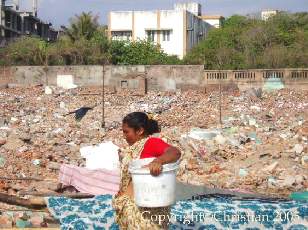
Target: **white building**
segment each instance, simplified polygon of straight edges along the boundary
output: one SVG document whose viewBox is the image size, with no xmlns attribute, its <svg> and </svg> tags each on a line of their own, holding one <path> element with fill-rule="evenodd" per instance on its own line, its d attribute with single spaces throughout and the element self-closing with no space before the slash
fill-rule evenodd
<svg viewBox="0 0 308 230">
<path fill-rule="evenodd" d="M 183 58 L 189 50 L 201 40 L 204 39 L 208 30 L 212 26 L 200 19 L 201 13 L 201 5 L 197 3 L 187 3 L 185 4 L 175 4 L 173 10 L 140 11 L 114 11 L 109 13 L 108 26 L 108 37 L 114 40 L 128 40 L 133 41 L 146 39 L 160 45 L 164 52 L 171 55 L 176 55 L 180 58 Z"/>
<path fill-rule="evenodd" d="M 216 28 L 220 28 L 221 27 L 223 22 L 226 19 L 222 16 L 216 15 L 211 16 L 207 15 L 203 15 L 202 14 L 201 19 L 212 26 Z"/>
<path fill-rule="evenodd" d="M 262 20 L 266 21 L 267 20 L 271 17 L 276 15 L 280 12 L 277 10 L 264 10 L 261 12 L 261 16 Z"/>
</svg>

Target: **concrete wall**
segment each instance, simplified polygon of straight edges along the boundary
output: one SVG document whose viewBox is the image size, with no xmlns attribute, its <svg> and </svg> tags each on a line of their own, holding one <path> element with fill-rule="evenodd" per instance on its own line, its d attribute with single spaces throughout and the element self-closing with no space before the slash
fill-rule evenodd
<svg viewBox="0 0 308 230">
<path fill-rule="evenodd" d="M 218 19 L 204 19 L 205 22 L 211 25 L 216 28 L 220 28 L 221 24 L 221 19 L 217 18 Z"/>
<path fill-rule="evenodd" d="M 179 10 L 181 11 L 185 10 L 189 12 L 190 12 L 196 16 L 201 16 L 202 10 L 202 5 L 198 3 L 194 2 L 189 2 L 191 3 L 176 3 L 174 4 L 174 8 L 175 10 Z"/>
<path fill-rule="evenodd" d="M 6 87 L 9 83 L 20 85 L 33 85 L 37 84 L 50 85 L 57 85 L 58 80 L 72 78 L 72 83 L 81 86 L 101 86 L 103 81 L 103 71 L 105 74 L 105 85 L 111 87 L 119 89 L 124 88 L 132 89 L 144 92 L 148 90 L 170 91 L 191 89 L 204 91 L 207 89 L 221 85 L 226 86 L 235 85 L 243 90 L 252 87 L 261 87 L 270 79 L 278 79 L 283 83 L 286 88 L 308 89 L 308 69 L 284 69 L 268 70 L 264 69 L 258 70 L 248 70 L 236 71 L 226 70 L 222 71 L 214 70 L 204 70 L 202 65 L 162 65 L 148 66 L 139 65 L 135 66 L 98 66 L 51 66 L 46 68 L 41 66 L 0 67 L 0 87 Z"/>
<path fill-rule="evenodd" d="M 207 33 L 212 26 L 193 14 L 189 12 L 187 12 L 187 52 L 189 51 L 202 40 L 206 38 Z"/>
<path fill-rule="evenodd" d="M 0 70 L 0 88 L 8 87 L 6 86 L 10 83 L 14 83 L 15 81 L 14 76 L 12 72 L 12 68 L 10 67 L 1 67 Z"/>
<path fill-rule="evenodd" d="M 146 66 L 146 73 L 148 85 L 148 90 L 152 90 L 173 91 L 179 89 L 186 89 L 191 88 L 200 89 L 200 87 L 203 87 L 204 79 L 203 70 L 203 66 Z"/>
<path fill-rule="evenodd" d="M 261 87 L 270 79 L 276 79 L 282 82 L 285 88 L 302 89 L 308 89 L 308 68 L 300 68 L 296 69 L 255 69 L 238 71 L 226 70 L 220 71 L 216 70 L 212 70 L 204 71 L 205 75 L 205 86 L 222 84 L 224 85 L 231 84 L 235 84 L 242 90 L 253 87 Z"/>
</svg>

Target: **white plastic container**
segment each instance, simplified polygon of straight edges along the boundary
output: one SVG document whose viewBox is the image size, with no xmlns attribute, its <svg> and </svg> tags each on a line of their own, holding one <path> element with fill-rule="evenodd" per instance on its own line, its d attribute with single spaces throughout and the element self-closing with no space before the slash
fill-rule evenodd
<svg viewBox="0 0 308 230">
<path fill-rule="evenodd" d="M 155 177 L 150 174 L 150 170 L 147 168 L 142 168 L 143 166 L 148 164 L 156 158 L 145 158 L 147 159 L 134 160 L 129 166 L 129 171 L 132 175 L 132 178 L 134 190 L 134 196 L 136 205 L 140 207 L 146 207 L 150 208 L 159 207 L 164 207 L 172 205 L 175 203 L 176 176 L 176 171 L 178 168 L 178 162 L 170 164 L 163 165 L 163 171 L 159 176 Z"/>
</svg>

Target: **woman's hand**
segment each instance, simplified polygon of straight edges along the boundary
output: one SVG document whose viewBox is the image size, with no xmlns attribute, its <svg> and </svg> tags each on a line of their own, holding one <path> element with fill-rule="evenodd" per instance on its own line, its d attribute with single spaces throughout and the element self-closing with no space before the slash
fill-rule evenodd
<svg viewBox="0 0 308 230">
<path fill-rule="evenodd" d="M 118 153 L 119 161 L 122 162 L 123 156 L 124 158 L 122 150 L 120 149 L 119 148 Z"/>
<path fill-rule="evenodd" d="M 162 163 L 157 159 L 154 160 L 149 164 L 143 167 L 148 167 L 150 171 L 151 175 L 156 176 L 160 175 L 162 171 L 163 167 Z"/>
</svg>

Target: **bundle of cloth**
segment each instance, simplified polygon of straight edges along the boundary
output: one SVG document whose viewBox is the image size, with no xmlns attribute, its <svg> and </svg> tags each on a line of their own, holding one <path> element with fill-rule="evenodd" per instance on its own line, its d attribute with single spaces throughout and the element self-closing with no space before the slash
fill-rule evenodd
<svg viewBox="0 0 308 230">
<path fill-rule="evenodd" d="M 81 156 L 86 159 L 86 167 L 79 167 L 74 165 L 62 164 L 60 168 L 58 181 L 64 186 L 72 186 L 80 192 L 89 194 L 94 195 L 101 195 L 108 194 L 115 195 L 119 191 L 120 181 L 120 177 L 119 160 L 118 153 L 119 147 L 115 145 L 109 141 L 100 144 L 96 146 L 87 146 L 80 149 Z"/>
<path fill-rule="evenodd" d="M 72 186 L 80 192 L 93 195 L 97 195 L 108 194 L 115 195 L 119 191 L 120 181 L 120 171 L 118 170 L 96 169 L 90 170 L 86 168 L 74 166 L 74 165 L 63 164 L 60 168 L 59 177 L 59 181 L 62 185 L 67 186 Z"/>
</svg>

